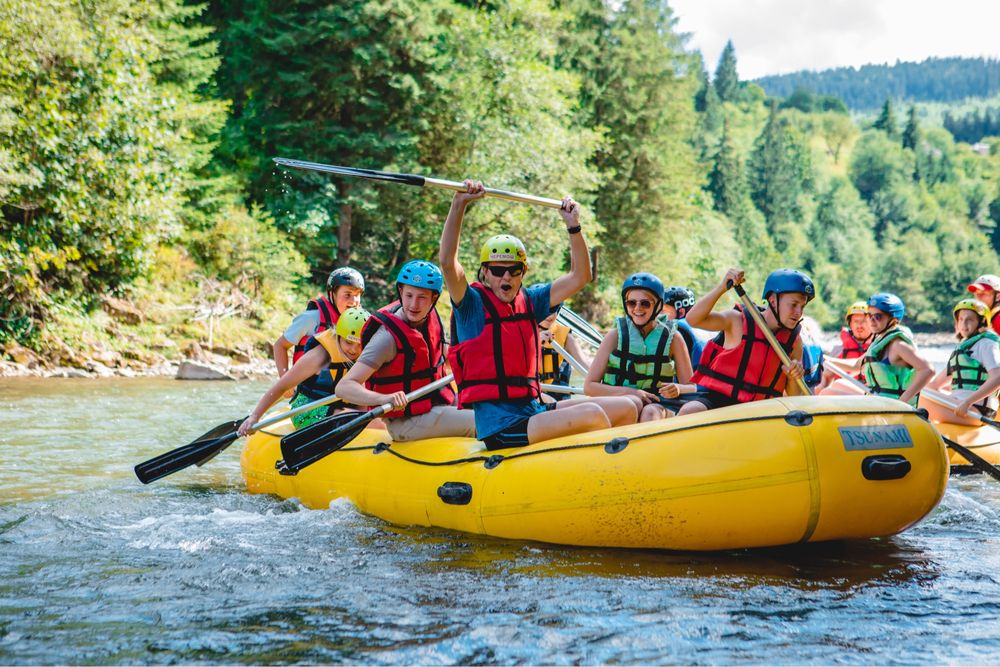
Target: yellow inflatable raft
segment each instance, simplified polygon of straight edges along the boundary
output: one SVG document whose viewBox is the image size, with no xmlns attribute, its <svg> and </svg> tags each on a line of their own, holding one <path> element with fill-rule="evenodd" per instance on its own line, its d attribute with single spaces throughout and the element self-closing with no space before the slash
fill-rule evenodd
<svg viewBox="0 0 1000 667">
<path fill-rule="evenodd" d="M 993 465 L 1000 465 L 1000 431 L 990 426 L 968 426 L 949 423 L 935 423 L 935 426 L 944 437 L 966 447 Z M 951 466 L 968 466 L 968 462 L 959 453 L 949 449 L 950 460 Z"/>
<path fill-rule="evenodd" d="M 249 491 L 299 499 L 310 508 L 326 508 L 334 498 L 345 497 L 364 512 L 399 525 L 433 526 L 504 538 L 532 540 L 569 545 L 687 550 L 715 550 L 893 535 L 924 518 L 941 500 L 949 472 L 943 442 L 931 424 L 897 401 L 868 397 L 801 397 L 770 400 L 666 420 L 557 439 L 522 448 L 489 452 L 477 440 L 453 438 L 390 444 L 384 431 L 365 430 L 353 443 L 291 476 L 280 475 L 274 467 L 281 454 L 277 434 L 291 430 L 286 421 L 272 435 L 259 433 L 249 440 L 242 455 L 242 468 Z"/>
</svg>

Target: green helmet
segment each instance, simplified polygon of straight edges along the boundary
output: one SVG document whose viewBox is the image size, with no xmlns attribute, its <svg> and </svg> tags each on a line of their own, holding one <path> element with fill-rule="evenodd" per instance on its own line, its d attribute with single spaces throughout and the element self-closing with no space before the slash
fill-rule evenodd
<svg viewBox="0 0 1000 667">
<path fill-rule="evenodd" d="M 361 343 L 361 332 L 365 322 L 370 318 L 370 313 L 366 310 L 359 307 L 351 307 L 341 314 L 337 322 L 335 330 L 338 337 L 352 343 Z"/>
</svg>

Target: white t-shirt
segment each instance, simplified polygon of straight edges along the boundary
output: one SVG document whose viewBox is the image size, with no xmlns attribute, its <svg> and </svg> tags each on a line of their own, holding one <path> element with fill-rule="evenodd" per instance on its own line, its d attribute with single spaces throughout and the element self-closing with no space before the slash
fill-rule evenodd
<svg viewBox="0 0 1000 667">
<path fill-rule="evenodd" d="M 316 309 L 304 311 L 295 317 L 283 334 L 284 339 L 296 345 L 302 337 L 313 334 L 321 322 L 320 311 Z"/>
<path fill-rule="evenodd" d="M 988 339 L 984 338 L 973 345 L 969 351 L 970 355 L 981 363 L 987 372 L 1000 367 L 1000 345 Z M 974 393 L 974 390 L 957 389 L 952 392 L 955 397 L 963 400 Z M 987 407 L 997 410 L 1000 405 L 996 395 L 992 395 L 987 400 Z"/>
</svg>

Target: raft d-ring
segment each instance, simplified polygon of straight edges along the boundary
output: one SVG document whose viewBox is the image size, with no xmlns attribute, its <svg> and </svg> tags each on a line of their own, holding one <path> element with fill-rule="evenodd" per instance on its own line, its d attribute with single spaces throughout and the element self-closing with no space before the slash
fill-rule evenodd
<svg viewBox="0 0 1000 667">
<path fill-rule="evenodd" d="M 792 411 L 786 414 L 784 418 L 787 423 L 794 426 L 806 426 L 811 424 L 813 420 L 812 415 L 804 411 L 796 410 L 797 411 Z"/>
<path fill-rule="evenodd" d="M 506 458 L 502 455 L 492 455 L 485 460 L 484 465 L 485 469 L 492 469 L 496 467 Z"/>
<path fill-rule="evenodd" d="M 372 453 L 376 455 L 388 450 L 392 446 L 388 443 L 380 442 L 372 449 Z"/>
<path fill-rule="evenodd" d="M 296 476 L 298 472 L 297 470 L 293 470 L 288 467 L 283 459 L 278 459 L 275 464 L 275 469 L 283 476 Z"/>
<path fill-rule="evenodd" d="M 616 454 L 624 450 L 628 446 L 629 442 L 628 438 L 622 437 L 616 437 L 606 443 L 604 447 L 605 452 L 609 454 Z"/>
</svg>

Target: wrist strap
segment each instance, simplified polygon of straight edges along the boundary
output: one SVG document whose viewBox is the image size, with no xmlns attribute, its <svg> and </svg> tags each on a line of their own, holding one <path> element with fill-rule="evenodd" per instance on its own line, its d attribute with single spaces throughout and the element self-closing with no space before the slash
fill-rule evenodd
<svg viewBox="0 0 1000 667">
<path fill-rule="evenodd" d="M 567 228 L 567 232 L 570 234 L 577 234 L 581 232 L 581 227 L 582 226 L 578 225 L 576 226 Z"/>
</svg>

